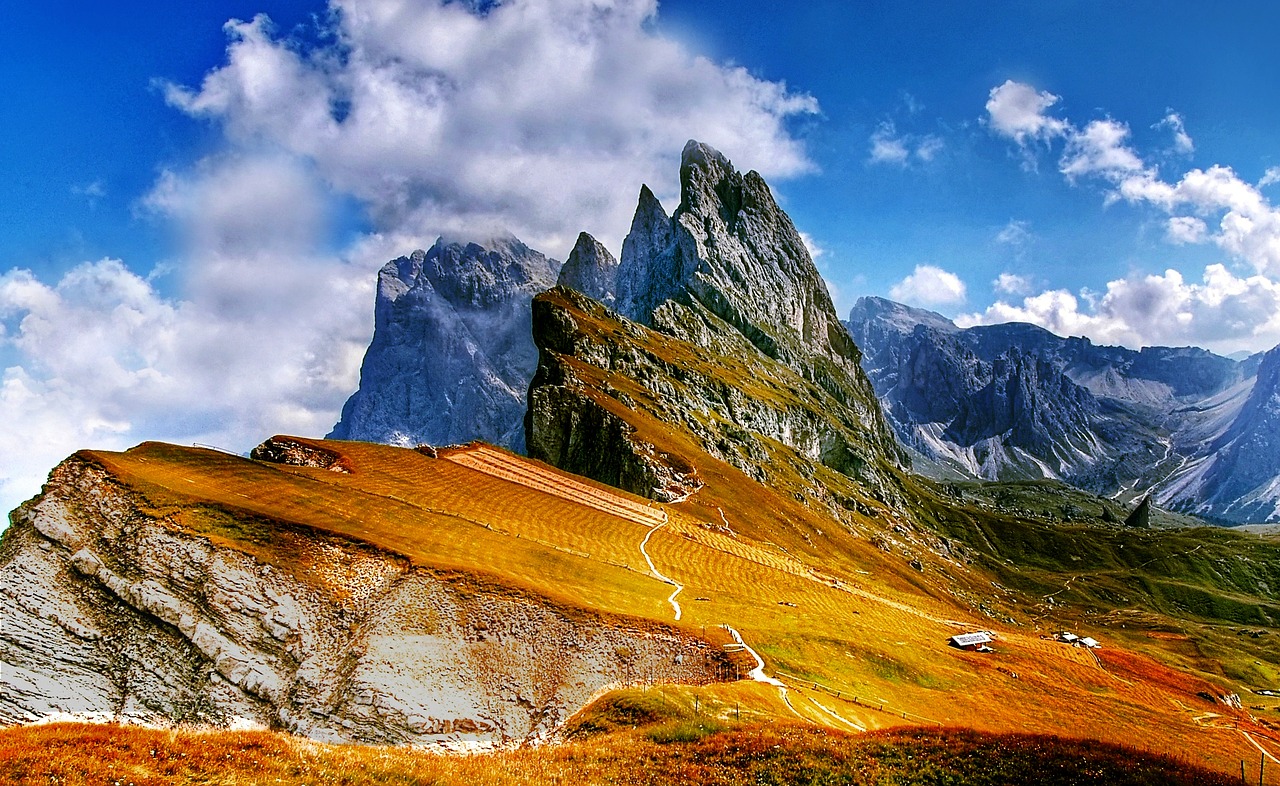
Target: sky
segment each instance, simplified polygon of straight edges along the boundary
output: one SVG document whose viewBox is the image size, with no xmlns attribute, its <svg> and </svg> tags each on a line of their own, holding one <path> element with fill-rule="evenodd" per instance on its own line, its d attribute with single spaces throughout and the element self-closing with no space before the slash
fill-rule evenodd
<svg viewBox="0 0 1280 786">
<path fill-rule="evenodd" d="M 79 448 L 121 449 L 153 438 L 244 451 L 272 433 L 325 434 L 354 387 L 371 333 L 374 277 L 384 261 L 432 243 L 437 235 L 509 233 L 559 259 L 584 229 L 618 253 L 642 182 L 674 209 L 680 148 L 697 138 L 764 176 L 806 240 L 842 314 L 863 295 L 885 296 L 942 313 L 963 325 L 1019 320 L 1111 345 L 1200 345 L 1224 354 L 1263 351 L 1280 342 L 1280 63 L 1271 34 L 1280 27 L 1280 4 L 1252 0 L 1215 7 L 1201 2 L 809 2 L 793 5 L 751 0 L 522 0 L 479 2 L 380 0 L 89 3 L 51 0 L 11 7 L 0 30 L 0 216 L 0 506 L 7 510 L 34 493 L 53 464 Z"/>
</svg>

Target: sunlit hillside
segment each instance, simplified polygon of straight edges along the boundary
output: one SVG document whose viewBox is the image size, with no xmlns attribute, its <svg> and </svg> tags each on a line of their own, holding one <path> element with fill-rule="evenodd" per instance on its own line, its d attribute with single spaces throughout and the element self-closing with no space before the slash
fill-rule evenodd
<svg viewBox="0 0 1280 786">
<path fill-rule="evenodd" d="M 663 688 L 670 701 L 696 705 L 698 714 L 723 721 L 790 721 L 847 732 L 905 726 L 1087 737 L 1175 756 L 1225 772 L 1238 772 L 1240 760 L 1255 761 L 1261 748 L 1280 754 L 1280 700 L 1245 693 L 1278 673 L 1275 654 L 1225 673 L 1215 650 L 1236 637 L 1227 623 L 1189 610 L 1185 618 L 1065 602 L 1046 606 L 1028 591 L 1009 588 L 1013 576 L 1030 588 L 1073 578 L 1043 561 L 993 570 L 994 559 L 1019 538 L 1072 539 L 1085 554 L 1108 548 L 1107 536 L 1085 548 L 1080 529 L 1066 532 L 969 509 L 948 514 L 952 529 L 983 533 L 992 543 L 971 543 L 974 558 L 952 561 L 943 577 L 932 560 L 924 571 L 876 542 L 756 483 L 727 465 L 704 456 L 698 470 L 708 486 L 684 503 L 661 506 L 492 448 L 477 445 L 429 453 L 362 443 L 293 441 L 338 456 L 343 471 L 254 461 L 207 450 L 149 443 L 124 453 L 81 452 L 145 499 L 151 515 L 245 553 L 331 593 L 361 593 L 361 576 L 324 573 L 308 551 L 309 535 L 319 531 L 397 555 L 444 575 L 520 592 L 566 608 L 609 615 L 623 624 L 659 623 L 678 626 L 729 650 L 740 680 L 698 688 Z M 950 636 L 976 630 L 992 631 L 994 653 L 965 652 L 949 645 Z M 1068 646 L 1047 635 L 1066 626 L 1103 642 L 1098 651 Z M 1206 539 L 1199 551 L 1235 548 L 1242 541 Z M 1241 693 L 1245 709 L 1235 711 L 1216 698 Z M 1162 549 L 1156 535 L 1143 535 L 1144 550 Z M 1194 585 L 1197 577 L 1174 575 L 1160 580 Z M 1154 582 L 1155 563 L 1136 579 Z M 1258 684 L 1241 684 L 1241 673 L 1257 675 Z M 1019 611 L 1040 604 L 1038 620 Z M 1253 540 L 1258 548 L 1276 549 L 1276 543 Z M 635 685 L 646 686 L 646 674 L 634 674 Z M 1096 556 L 1081 558 L 1083 573 Z M 756 652 L 765 663 L 754 675 Z"/>
</svg>

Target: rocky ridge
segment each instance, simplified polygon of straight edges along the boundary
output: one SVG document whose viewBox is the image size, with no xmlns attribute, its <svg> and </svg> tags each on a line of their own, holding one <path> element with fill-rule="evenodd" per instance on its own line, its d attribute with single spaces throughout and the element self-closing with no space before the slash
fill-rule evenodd
<svg viewBox="0 0 1280 786">
<path fill-rule="evenodd" d="M 554 285 L 559 265 L 511 236 L 479 242 L 450 242 L 441 237 L 432 247 L 388 262 L 379 273 L 374 337 L 362 363 L 360 386 L 343 407 L 341 418 L 328 436 L 406 446 L 419 443 L 450 444 L 479 439 L 516 450 L 523 450 L 523 420 L 525 392 L 536 367 L 537 354 L 530 332 L 530 304 L 534 295 Z"/>
<path fill-rule="evenodd" d="M 618 261 L 607 248 L 588 233 L 581 232 L 557 279 L 557 285 L 576 290 L 607 306 L 614 307 L 616 299 Z"/>
<path fill-rule="evenodd" d="M 1280 520 L 1280 346 L 1267 352 L 1259 362 L 1255 382 L 1238 414 L 1218 437 L 1203 447 L 1161 485 L 1156 497 L 1162 504 L 1202 515 L 1233 521 L 1256 522 L 1272 522 Z"/>
<path fill-rule="evenodd" d="M 473 749 L 546 739 L 596 692 L 643 674 L 674 682 L 714 681 L 723 658 L 717 649 L 674 629 L 634 623 L 547 603 L 534 597 L 413 566 L 399 556 L 316 531 L 236 518 L 230 526 L 246 538 L 265 526 L 273 548 L 284 549 L 308 567 L 302 574 L 277 567 L 230 543 L 185 531 L 87 455 L 77 454 L 54 470 L 42 496 L 18 509 L 0 544 L 0 591 L 7 608 L 0 636 L 0 723 L 63 718 L 160 724 L 186 723 L 277 728 L 320 740 Z"/>
<path fill-rule="evenodd" d="M 744 384 L 727 384 L 712 367 L 700 378 L 689 363 L 670 360 L 645 370 L 656 357 L 635 353 L 614 339 L 590 346 L 571 310 L 592 314 L 590 321 L 617 319 L 592 312 L 588 305 L 563 295 L 543 299 L 534 319 L 535 340 L 541 351 L 539 369 L 531 388 L 527 433 L 530 455 L 556 462 L 571 454 L 564 446 L 585 444 L 587 438 L 573 434 L 576 422 L 601 427 L 599 414 L 555 415 L 553 401 L 563 401 L 572 376 L 561 361 L 568 356 L 643 383 L 665 417 L 692 428 L 708 451 L 760 479 L 765 474 L 763 440 L 780 443 L 885 493 L 894 486 L 892 471 L 906 460 L 883 418 L 870 385 L 859 364 L 860 354 L 836 315 L 828 293 L 797 231 L 757 172 L 739 173 L 721 153 L 693 140 L 684 148 L 680 173 L 682 200 L 670 217 L 649 189 L 643 186 L 617 271 L 616 311 L 625 319 L 609 330 L 628 335 L 644 327 L 687 346 L 690 356 L 704 355 L 730 366 L 747 363 L 765 378 L 783 378 L 802 395 L 788 402 L 779 389 L 768 396 L 743 393 Z M 561 466 L 596 477 L 617 475 L 612 469 L 595 475 L 586 461 Z M 648 487 L 634 490 L 651 495 L 659 493 Z"/>
</svg>

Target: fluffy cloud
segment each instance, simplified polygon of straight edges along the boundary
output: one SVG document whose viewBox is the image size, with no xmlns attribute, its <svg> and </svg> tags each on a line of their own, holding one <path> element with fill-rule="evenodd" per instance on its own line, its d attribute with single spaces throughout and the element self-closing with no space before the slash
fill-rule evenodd
<svg viewBox="0 0 1280 786">
<path fill-rule="evenodd" d="M 933 265 L 917 265 L 913 272 L 890 289 L 890 298 L 912 304 L 932 306 L 962 303 L 966 296 L 966 286 L 957 275 Z"/>
<path fill-rule="evenodd" d="M 1060 97 L 1046 91 L 1038 91 L 1030 85 L 1008 80 L 1003 84 L 991 89 L 986 106 L 990 125 L 997 133 L 1012 138 L 1022 145 L 1035 140 L 1049 140 L 1067 132 L 1069 125 L 1064 121 L 1047 115 L 1046 111 L 1059 101 Z"/>
<path fill-rule="evenodd" d="M 1000 293 L 1011 295 L 1029 295 L 1033 289 L 1032 283 L 1027 277 L 1002 271 L 992 283 L 993 289 Z"/>
<path fill-rule="evenodd" d="M 1173 135 L 1173 152 L 1183 155 L 1189 155 L 1194 153 L 1195 147 L 1193 140 L 1187 132 L 1181 115 L 1169 108 L 1165 117 L 1153 128 L 1168 128 Z"/>
<path fill-rule="evenodd" d="M 1168 219 L 1166 226 L 1166 232 L 1170 242 L 1178 244 L 1193 244 L 1203 242 L 1208 232 L 1207 226 L 1203 220 L 1190 216 L 1176 216 Z"/>
<path fill-rule="evenodd" d="M 207 161 L 186 174 L 165 173 L 143 204 L 184 231 L 186 252 L 178 269 L 180 296 L 168 296 L 116 259 L 79 264 L 55 282 L 44 282 L 25 269 L 0 274 L 0 351 L 16 360 L 4 371 L 0 391 L 0 412 L 9 425 L 0 435 L 0 451 L 10 458 L 0 470 L 0 504 L 7 510 L 35 491 L 51 466 L 80 447 L 120 449 L 146 439 L 199 442 L 242 451 L 275 431 L 322 435 L 331 427 L 342 403 L 355 387 L 359 362 L 371 332 L 373 253 L 384 254 L 374 238 L 348 253 L 349 262 L 321 252 L 314 233 L 324 211 L 322 191 L 303 169 L 277 157 L 229 156 Z"/>
<path fill-rule="evenodd" d="M 1028 139 L 1064 139 L 1058 170 L 1073 183 L 1089 177 L 1106 185 L 1108 202 L 1120 200 L 1153 206 L 1171 216 L 1167 226 L 1169 240 L 1178 243 L 1214 243 L 1237 260 L 1247 263 L 1264 276 L 1280 276 L 1280 211 L 1259 190 L 1274 180 L 1266 174 L 1256 186 L 1243 180 L 1229 167 L 1219 165 L 1189 170 L 1176 180 L 1163 179 L 1158 167 L 1143 160 L 1131 145 L 1128 125 L 1111 119 L 1095 120 L 1080 128 L 1068 121 L 1047 114 L 1059 97 L 1011 80 L 992 90 L 987 106 L 989 125 L 996 133 L 1014 141 L 1026 152 Z M 1173 129 L 1175 149 L 1185 153 L 1194 149 L 1180 116 L 1170 110 L 1159 125 Z"/>
<path fill-rule="evenodd" d="M 1109 282 L 1104 293 L 1081 292 L 1079 297 L 1066 290 L 1052 290 L 1030 295 L 1016 305 L 1001 300 L 980 313 L 964 315 L 955 320 L 961 325 L 994 324 L 1013 321 L 1034 323 L 1061 335 L 1086 335 L 1098 342 L 1130 346 L 1191 344 L 1230 353 L 1243 347 L 1260 352 L 1280 342 L 1280 283 L 1260 275 L 1238 277 L 1220 263 L 1205 267 L 1201 282 L 1187 282 L 1179 271 L 1170 269 L 1159 275 L 1134 276 Z"/>
<path fill-rule="evenodd" d="M 676 159 L 686 139 L 692 136 L 714 145 L 744 167 L 755 168 L 768 177 L 794 175 L 811 166 L 787 128 L 788 118 L 817 111 L 815 99 L 697 55 L 652 30 L 656 0 L 512 0 L 478 12 L 470 4 L 437 0 L 333 0 L 328 43 L 318 48 L 275 36 L 266 17 L 228 23 L 227 64 L 209 73 L 197 89 L 168 85 L 167 100 L 188 113 L 217 120 L 238 143 L 274 145 L 306 160 L 335 188 L 365 201 L 381 229 L 421 233 L 427 240 L 437 232 L 506 229 L 547 252 L 564 255 L 581 229 L 591 231 L 616 249 L 627 228 L 640 182 L 648 182 L 659 194 L 675 192 Z"/>
</svg>

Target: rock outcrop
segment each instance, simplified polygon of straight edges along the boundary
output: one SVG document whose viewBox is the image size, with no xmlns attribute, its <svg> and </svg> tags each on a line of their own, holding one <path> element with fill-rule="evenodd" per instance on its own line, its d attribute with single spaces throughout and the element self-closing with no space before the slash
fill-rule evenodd
<svg viewBox="0 0 1280 786">
<path fill-rule="evenodd" d="M 614 306 L 616 298 L 618 262 L 606 247 L 586 232 L 581 232 L 559 275 L 556 285 L 574 289 L 610 307 Z"/>
<path fill-rule="evenodd" d="M 441 237 L 432 248 L 390 261 L 379 273 L 374 336 L 363 363 L 359 390 L 348 400 L 330 437 L 411 446 L 416 443 L 449 444 L 479 439 L 519 451 L 523 449 L 524 396 L 538 357 L 530 333 L 530 302 L 535 294 L 555 285 L 557 264 L 510 236 L 478 243 L 447 242 Z"/>
<path fill-rule="evenodd" d="M 545 739 L 600 690 L 639 678 L 699 683 L 715 680 L 725 664 L 719 649 L 674 628 L 575 609 L 466 577 L 416 567 L 395 554 L 301 526 L 239 518 L 231 511 L 205 511 L 225 523 L 218 538 L 191 532 L 83 453 L 57 467 L 41 496 L 18 509 L 0 543 L 0 593 L 6 610 L 0 632 L 0 724 L 53 718 L 270 727 L 321 740 L 474 749 Z M 253 549 L 240 548 L 236 537 L 264 537 L 293 561 L 284 567 L 259 560 Z M 293 451 L 282 459 L 306 465 L 309 459 Z"/>
<path fill-rule="evenodd" d="M 670 217 L 647 187 L 643 187 L 617 272 L 616 311 L 628 320 L 612 328 L 622 335 L 642 329 L 687 345 L 687 354 L 726 361 L 700 375 L 673 357 L 656 360 L 602 333 L 565 328 L 580 319 L 570 311 L 592 312 L 587 321 L 609 320 L 564 295 L 548 299 L 534 320 L 535 337 L 542 352 L 538 375 L 530 391 L 529 454 L 555 462 L 564 452 L 557 446 L 583 443 L 586 439 L 565 430 L 572 422 L 551 416 L 550 399 L 567 395 L 565 357 L 592 364 L 645 385 L 660 414 L 700 435 L 704 449 L 760 479 L 765 473 L 763 439 L 778 442 L 883 491 L 893 486 L 892 469 L 907 461 L 883 418 L 872 388 L 861 368 L 859 352 L 836 315 L 826 288 L 798 233 L 758 173 L 740 174 L 721 153 L 692 140 L 682 152 L 680 205 Z M 759 370 L 760 379 L 784 379 L 799 393 L 795 398 L 754 396 L 735 380 L 724 378 L 723 369 L 745 364 Z M 601 477 L 614 473 L 574 463 L 573 471 Z M 595 423 L 597 418 L 580 414 L 580 423 Z M 723 423 L 709 424 L 708 414 Z"/>
</svg>

